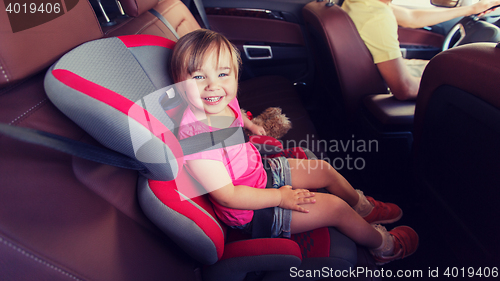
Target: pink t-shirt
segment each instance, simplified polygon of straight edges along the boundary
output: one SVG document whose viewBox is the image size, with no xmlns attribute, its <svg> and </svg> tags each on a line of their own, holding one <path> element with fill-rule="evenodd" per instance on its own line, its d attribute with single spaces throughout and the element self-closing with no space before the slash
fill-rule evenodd
<svg viewBox="0 0 500 281">
<path fill-rule="evenodd" d="M 184 160 L 208 159 L 223 162 L 232 180 L 233 185 L 244 185 L 259 188 L 265 188 L 267 180 L 266 172 L 263 167 L 261 157 L 258 151 L 253 144 L 246 142 L 246 143 L 200 152 L 185 156 Z M 251 221 L 253 217 L 253 210 L 243 210 L 227 208 L 219 204 L 209 196 L 214 206 L 215 212 L 224 223 L 230 226 L 241 226 Z M 178 135 L 181 140 L 201 133 L 212 132 L 219 129 L 207 125 L 197 119 L 192 111 L 188 107 L 184 113 L 180 125 Z M 243 121 L 237 99 L 235 97 L 228 105 L 233 111 L 236 117 L 230 127 L 243 127 Z"/>
</svg>

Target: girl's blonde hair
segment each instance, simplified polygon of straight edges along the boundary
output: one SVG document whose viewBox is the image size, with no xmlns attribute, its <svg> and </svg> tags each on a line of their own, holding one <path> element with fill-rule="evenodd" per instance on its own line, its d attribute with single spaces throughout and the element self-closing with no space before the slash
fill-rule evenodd
<svg viewBox="0 0 500 281">
<path fill-rule="evenodd" d="M 216 32 L 205 29 L 199 29 L 181 37 L 176 44 L 172 55 L 171 64 L 171 74 L 175 84 L 176 83 L 180 82 L 185 78 L 184 76 L 186 73 L 190 75 L 194 72 L 200 69 L 208 52 L 213 51 L 217 51 L 217 61 L 219 61 L 219 57 L 222 51 L 228 51 L 232 60 L 232 70 L 235 71 L 235 77 L 238 77 L 241 60 L 240 54 L 237 48 L 224 36 Z"/>
</svg>

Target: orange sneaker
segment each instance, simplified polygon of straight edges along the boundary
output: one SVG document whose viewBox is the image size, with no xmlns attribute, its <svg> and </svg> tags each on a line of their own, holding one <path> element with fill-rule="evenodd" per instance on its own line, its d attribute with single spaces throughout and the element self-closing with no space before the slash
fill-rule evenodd
<svg viewBox="0 0 500 281">
<path fill-rule="evenodd" d="M 392 223 L 398 221 L 402 217 L 403 213 L 401 209 L 395 204 L 391 203 L 384 203 L 376 200 L 369 196 L 366 196 L 366 198 L 370 203 L 373 207 L 372 211 L 368 215 L 363 217 L 368 223 L 373 224 L 387 224 Z"/>
<path fill-rule="evenodd" d="M 393 249 L 393 254 L 388 256 L 381 253 L 377 253 L 372 250 L 372 254 L 377 265 L 382 265 L 395 260 L 401 259 L 407 257 L 411 255 L 417 250 L 419 242 L 419 238 L 417 233 L 411 228 L 407 226 L 399 226 L 388 232 L 393 239 L 394 244 Z M 386 232 L 385 227 L 384 230 Z"/>
</svg>

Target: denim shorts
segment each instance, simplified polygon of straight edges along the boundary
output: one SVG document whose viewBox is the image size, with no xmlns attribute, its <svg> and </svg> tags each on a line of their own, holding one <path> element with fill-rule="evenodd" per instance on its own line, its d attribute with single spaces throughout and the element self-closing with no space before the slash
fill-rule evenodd
<svg viewBox="0 0 500 281">
<path fill-rule="evenodd" d="M 243 229 L 246 232 L 251 233 L 253 238 L 269 238 L 284 237 L 289 238 L 291 234 L 291 227 L 292 211 L 288 209 L 284 209 L 280 207 L 271 207 L 254 211 L 254 216 L 251 222 L 243 226 L 237 228 Z M 279 188 L 285 185 L 291 185 L 291 175 L 289 163 L 285 157 L 278 157 L 265 160 L 263 164 L 268 174 L 268 184 L 267 188 Z"/>
</svg>

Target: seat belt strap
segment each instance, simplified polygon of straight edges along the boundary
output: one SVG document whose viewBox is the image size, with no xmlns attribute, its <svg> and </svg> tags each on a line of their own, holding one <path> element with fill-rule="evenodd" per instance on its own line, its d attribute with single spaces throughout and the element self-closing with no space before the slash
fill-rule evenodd
<svg viewBox="0 0 500 281">
<path fill-rule="evenodd" d="M 149 12 L 155 16 L 161 21 L 162 21 L 165 26 L 170 30 L 177 39 L 181 38 L 180 37 L 177 33 L 175 29 L 166 19 L 162 14 L 157 11 L 153 9 L 150 9 Z"/>
<path fill-rule="evenodd" d="M 0 123 L 0 134 L 3 134 L 18 140 L 51 148 L 61 152 L 76 156 L 85 159 L 100 163 L 133 170 L 146 171 L 146 168 L 139 162 L 129 157 L 109 149 L 99 147 L 54 134 L 38 130 L 23 127 L 19 127 Z"/>
<path fill-rule="evenodd" d="M 54 149 L 58 151 L 96 162 L 127 169 L 142 171 L 148 171 L 140 162 L 125 155 L 112 150 L 85 143 L 61 136 L 46 132 L 29 128 L 21 127 L 0 123 L 0 133 L 15 139 L 29 143 L 40 145 Z M 243 143 L 246 141 L 241 127 L 231 127 L 211 132 L 199 134 L 179 141 L 181 147 L 184 155 L 188 155 L 206 150 L 216 145 L 221 145 L 221 148 Z"/>
<path fill-rule="evenodd" d="M 210 25 L 209 24 L 207 16 L 205 11 L 204 6 L 201 0 L 193 0 L 194 3 L 200 16 L 202 21 L 205 26 L 206 29 L 211 29 Z"/>
<path fill-rule="evenodd" d="M 208 148 L 212 149 L 213 146 L 219 145 L 222 146 L 217 148 L 221 148 L 244 143 L 246 142 L 245 135 L 242 127 L 232 127 L 210 132 L 202 133 L 180 140 L 179 142 L 182 148 L 184 155 L 188 155 L 207 150 Z"/>
</svg>

